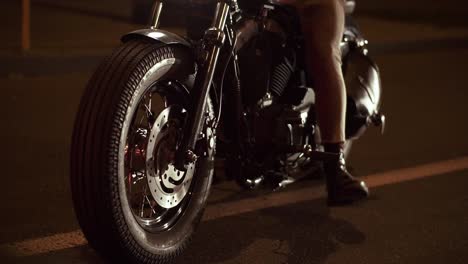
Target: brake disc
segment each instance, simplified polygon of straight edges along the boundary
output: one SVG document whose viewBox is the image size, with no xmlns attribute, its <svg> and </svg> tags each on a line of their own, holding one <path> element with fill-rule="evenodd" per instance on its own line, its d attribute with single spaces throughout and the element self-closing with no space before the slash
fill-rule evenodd
<svg viewBox="0 0 468 264">
<path fill-rule="evenodd" d="M 159 206 L 168 209 L 176 207 L 184 198 L 188 193 L 195 170 L 195 163 L 189 164 L 186 171 L 178 170 L 174 165 L 174 160 L 176 148 L 176 144 L 182 132 L 181 125 L 186 111 L 181 107 L 174 105 L 162 111 L 154 123 L 149 136 L 146 155 L 146 169 L 148 185 L 150 189 L 152 196 Z"/>
</svg>

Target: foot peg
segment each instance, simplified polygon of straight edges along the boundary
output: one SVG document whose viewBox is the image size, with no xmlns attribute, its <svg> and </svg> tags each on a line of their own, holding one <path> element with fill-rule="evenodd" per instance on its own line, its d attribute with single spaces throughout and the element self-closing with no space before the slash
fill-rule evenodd
<svg viewBox="0 0 468 264">
<path fill-rule="evenodd" d="M 307 145 L 306 147 L 305 145 L 303 152 L 305 156 L 314 160 L 325 161 L 337 161 L 340 159 L 341 155 L 341 154 L 329 152 L 318 151 L 314 150 L 312 146 L 311 145 Z"/>
</svg>

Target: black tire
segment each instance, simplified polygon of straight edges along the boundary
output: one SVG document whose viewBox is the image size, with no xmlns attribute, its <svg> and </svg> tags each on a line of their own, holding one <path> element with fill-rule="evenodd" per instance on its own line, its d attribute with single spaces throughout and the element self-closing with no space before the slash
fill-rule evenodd
<svg viewBox="0 0 468 264">
<path fill-rule="evenodd" d="M 129 133 L 141 103 L 147 91 L 167 99 L 171 105 L 179 105 L 187 109 L 189 98 L 190 82 L 193 78 L 195 65 L 189 49 L 179 46 L 166 46 L 142 39 L 127 42 L 120 47 L 100 66 L 90 81 L 81 102 L 75 123 L 71 149 L 71 187 L 74 206 L 77 218 L 84 234 L 92 247 L 114 263 L 169 263 L 185 249 L 201 219 L 211 184 L 213 172 L 213 156 L 215 145 L 203 150 L 194 167 L 193 177 L 189 184 L 188 190 L 176 210 L 167 209 L 167 218 L 172 220 L 166 226 L 161 223 L 144 225 L 139 221 L 145 217 L 142 210 L 141 219 L 135 212 L 128 186 L 136 183 L 127 183 L 131 173 L 125 171 L 128 160 L 129 137 L 137 135 Z M 159 206 L 152 200 L 146 205 L 144 199 L 142 205 L 150 206 L 150 217 L 154 213 L 153 206 Z M 148 171 L 143 174 L 149 180 Z M 211 107 L 208 112 L 214 117 Z M 149 197 L 145 188 L 145 199 Z M 178 82 L 173 86 L 167 85 Z M 148 127 L 155 126 L 148 123 Z"/>
</svg>

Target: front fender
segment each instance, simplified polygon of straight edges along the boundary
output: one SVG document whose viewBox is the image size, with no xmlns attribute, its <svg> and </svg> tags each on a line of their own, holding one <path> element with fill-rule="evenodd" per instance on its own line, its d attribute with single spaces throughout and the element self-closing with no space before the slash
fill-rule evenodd
<svg viewBox="0 0 468 264">
<path fill-rule="evenodd" d="M 191 48 L 192 44 L 185 38 L 181 36 L 171 32 L 163 30 L 155 29 L 141 29 L 126 34 L 120 39 L 124 43 L 134 39 L 145 38 L 153 40 L 167 45 L 176 44 L 185 46 Z"/>
</svg>

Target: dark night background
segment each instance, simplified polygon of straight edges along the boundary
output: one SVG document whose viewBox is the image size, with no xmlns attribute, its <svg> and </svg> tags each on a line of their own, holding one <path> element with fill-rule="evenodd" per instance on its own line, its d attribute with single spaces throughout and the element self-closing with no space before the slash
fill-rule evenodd
<svg viewBox="0 0 468 264">
<path fill-rule="evenodd" d="M 223 217 L 213 217 L 215 208 L 225 206 L 248 199 L 261 204 L 264 196 L 243 192 L 231 183 L 223 183 L 214 187 L 207 211 L 207 220 L 203 222 L 193 244 L 178 263 L 383 263 L 467 263 L 468 257 L 468 121 L 468 0 L 357 0 L 356 20 L 370 43 L 370 53 L 381 68 L 383 87 L 383 110 L 388 118 L 388 130 L 382 137 L 376 129 L 370 129 L 355 145 L 349 163 L 356 175 L 379 179 L 383 172 L 394 172 L 396 183 L 386 185 L 374 183 L 371 200 L 361 205 L 348 208 L 327 209 L 323 196 L 307 200 L 295 199 L 295 194 L 324 188 L 322 181 L 309 181 L 273 195 L 284 195 L 295 201 L 276 206 L 266 206 Z M 0 195 L 0 262 L 23 263 L 105 263 L 82 240 L 67 236 L 78 229 L 71 204 L 68 175 L 68 154 L 73 121 L 80 97 L 88 79 L 98 63 L 116 47 L 122 34 L 142 27 L 132 19 L 132 0 L 80 0 L 70 1 L 48 0 L 31 0 L 31 50 L 21 52 L 21 1 L 3 0 L 0 4 L 0 56 L 1 170 L 2 181 Z M 191 12 L 181 0 L 173 0 L 165 11 L 163 24 L 170 29 L 182 25 L 184 15 Z M 421 172 L 432 176 L 410 181 L 404 178 Z M 437 172 L 436 162 L 441 162 L 446 170 Z"/>
</svg>

